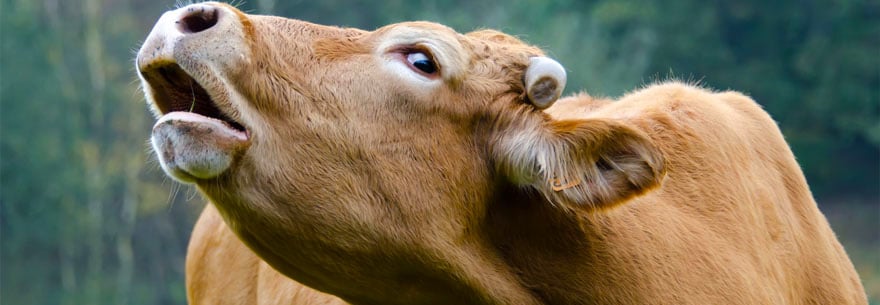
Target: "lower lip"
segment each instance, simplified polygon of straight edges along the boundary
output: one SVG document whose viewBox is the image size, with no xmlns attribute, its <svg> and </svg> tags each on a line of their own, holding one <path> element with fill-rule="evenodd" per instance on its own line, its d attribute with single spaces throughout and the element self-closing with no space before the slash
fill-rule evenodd
<svg viewBox="0 0 880 305">
<path fill-rule="evenodd" d="M 217 130 L 221 130 L 229 135 L 239 140 L 244 141 L 249 140 L 249 133 L 247 130 L 241 131 L 231 127 L 227 123 L 215 118 L 207 117 L 196 113 L 176 111 L 177 112 L 171 112 L 160 117 L 154 126 L 157 126 L 168 121 L 184 121 L 199 124 L 205 124 Z"/>
</svg>

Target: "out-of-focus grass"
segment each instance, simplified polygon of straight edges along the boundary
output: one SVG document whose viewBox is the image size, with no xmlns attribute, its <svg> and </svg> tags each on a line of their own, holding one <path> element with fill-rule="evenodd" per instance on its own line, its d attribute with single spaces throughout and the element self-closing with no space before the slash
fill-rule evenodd
<svg viewBox="0 0 880 305">
<path fill-rule="evenodd" d="M 825 214 L 834 230 L 853 262 L 860 276 L 871 304 L 880 304 L 880 202 L 867 202 L 841 201 L 819 205 Z"/>
</svg>

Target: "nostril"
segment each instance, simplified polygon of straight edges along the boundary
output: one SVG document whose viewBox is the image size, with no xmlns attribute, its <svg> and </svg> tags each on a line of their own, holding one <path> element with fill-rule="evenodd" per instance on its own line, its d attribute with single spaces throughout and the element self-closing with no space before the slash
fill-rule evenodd
<svg viewBox="0 0 880 305">
<path fill-rule="evenodd" d="M 205 5 L 192 7 L 187 8 L 187 11 L 181 19 L 177 22 L 182 33 L 198 33 L 213 27 L 218 21 L 218 9 Z"/>
</svg>

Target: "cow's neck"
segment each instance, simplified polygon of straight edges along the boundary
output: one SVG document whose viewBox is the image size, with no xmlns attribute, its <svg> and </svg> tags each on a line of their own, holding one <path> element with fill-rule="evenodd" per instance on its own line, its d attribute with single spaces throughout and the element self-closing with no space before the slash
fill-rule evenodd
<svg viewBox="0 0 880 305">
<path fill-rule="evenodd" d="M 515 271 L 523 285 L 530 287 L 533 294 L 548 303 L 560 302 L 554 298 L 554 281 L 562 280 L 563 275 L 585 265 L 585 259 L 590 259 L 583 253 L 590 253 L 595 245 L 586 236 L 592 235 L 587 232 L 592 224 L 582 221 L 582 217 L 575 211 L 568 211 L 552 204 L 535 191 L 524 190 L 517 187 L 509 187 L 505 190 L 498 192 L 499 196 L 489 208 L 485 227 L 492 245 L 503 259 L 508 268 Z"/>
<path fill-rule="evenodd" d="M 543 303 L 522 282 L 503 249 L 505 243 L 497 244 L 492 239 L 505 232 L 490 228 L 507 213 L 474 217 L 474 223 L 465 224 L 468 230 L 452 229 L 432 226 L 425 222 L 401 226 L 400 219 L 390 216 L 385 223 L 366 224 L 362 227 L 339 225 L 350 221 L 347 217 L 357 216 L 366 219 L 371 215 L 330 215 L 320 211 L 347 211 L 359 204 L 364 212 L 374 209 L 365 205 L 399 205 L 407 203 L 389 202 L 324 202 L 321 207 L 310 207 L 308 203 L 284 201 L 296 195 L 261 191 L 259 186 L 251 185 L 240 189 L 203 187 L 233 231 L 255 252 L 280 272 L 302 283 L 339 296 L 356 304 L 389 304 L 386 300 L 399 300 L 401 304 L 539 304 Z M 426 209 L 424 213 L 435 213 L 425 217 L 450 217 L 465 219 L 462 215 L 445 215 L 449 213 L 471 213 L 464 206 L 452 209 Z M 433 202 L 426 198 L 419 198 L 418 202 L 408 203 L 425 207 L 441 207 L 449 203 Z M 386 195 L 372 197 L 389 199 L 395 196 Z M 475 209 L 478 204 L 471 202 L 465 204 Z M 458 234 L 455 239 L 441 234 Z M 270 186 L 269 180 L 260 182 L 264 186 Z M 456 245 L 448 244 L 448 240 L 456 240 Z M 517 227 L 516 223 L 501 224 Z M 413 229 L 424 229 L 428 231 L 417 232 Z M 526 229 L 533 224 L 522 224 Z M 502 206 L 500 202 L 489 206 Z M 258 181 L 252 177 L 247 181 Z M 547 232 L 552 228 L 541 228 Z"/>
</svg>

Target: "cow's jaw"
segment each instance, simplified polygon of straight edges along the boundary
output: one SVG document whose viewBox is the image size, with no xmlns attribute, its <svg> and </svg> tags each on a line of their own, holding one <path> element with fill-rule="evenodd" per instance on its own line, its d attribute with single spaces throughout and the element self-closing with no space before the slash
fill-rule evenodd
<svg viewBox="0 0 880 305">
<path fill-rule="evenodd" d="M 159 118 L 153 129 L 151 142 L 163 169 L 172 178 L 185 183 L 192 183 L 217 177 L 226 172 L 250 145 L 250 135 L 246 127 L 236 119 L 238 111 L 233 100 L 240 95 L 226 83 L 221 73 L 227 65 L 236 65 L 228 58 L 242 58 L 244 54 L 233 55 L 231 51 L 209 47 L 217 43 L 220 35 L 234 40 L 237 33 L 228 31 L 235 26 L 212 28 L 218 24 L 238 22 L 235 14 L 220 6 L 202 4 L 189 6 L 166 13 L 152 31 L 138 54 L 137 67 L 148 101 Z M 238 52 L 247 52 L 246 48 Z"/>
</svg>

